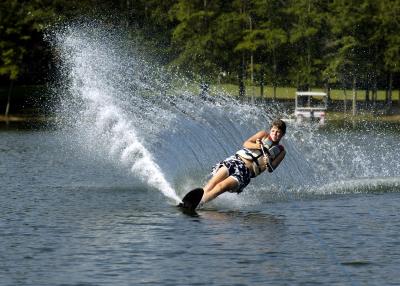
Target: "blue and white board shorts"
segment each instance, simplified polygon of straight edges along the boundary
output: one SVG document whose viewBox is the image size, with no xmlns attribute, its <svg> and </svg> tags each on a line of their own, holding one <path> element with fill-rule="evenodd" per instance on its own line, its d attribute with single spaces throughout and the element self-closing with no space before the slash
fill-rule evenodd
<svg viewBox="0 0 400 286">
<path fill-rule="evenodd" d="M 241 193 L 246 186 L 250 183 L 251 175 L 250 171 L 246 166 L 244 162 L 242 161 L 238 155 L 233 155 L 220 162 L 213 167 L 212 174 L 210 175 L 215 175 L 216 172 L 223 166 L 225 166 L 228 170 L 229 175 L 238 181 L 239 185 L 235 190 L 230 190 L 230 192 L 234 192 Z"/>
</svg>

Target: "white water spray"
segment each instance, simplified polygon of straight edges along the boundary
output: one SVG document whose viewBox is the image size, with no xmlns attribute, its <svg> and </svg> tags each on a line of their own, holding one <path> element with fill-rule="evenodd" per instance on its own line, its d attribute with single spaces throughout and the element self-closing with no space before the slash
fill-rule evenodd
<svg viewBox="0 0 400 286">
<path fill-rule="evenodd" d="M 75 134 L 79 139 L 83 148 L 89 151 L 108 156 L 109 159 L 130 169 L 132 173 L 150 186 L 159 190 L 167 197 L 179 203 L 180 199 L 165 177 L 155 159 L 148 150 L 148 143 L 136 133 L 135 127 L 125 111 L 121 108 L 124 103 L 118 100 L 118 93 L 123 91 L 115 87 L 126 83 L 118 81 L 118 74 L 111 74 L 117 68 L 124 68 L 116 66 L 122 62 L 110 47 L 103 46 L 94 39 L 81 34 L 75 30 L 66 29 L 63 33 L 59 34 L 57 43 L 63 57 L 65 70 L 69 73 L 63 76 L 69 79 L 70 85 L 66 93 L 69 97 L 64 99 L 64 104 L 67 108 L 62 109 L 64 120 L 67 119 L 69 124 L 75 126 Z M 70 110 L 72 100 L 74 108 Z"/>
</svg>

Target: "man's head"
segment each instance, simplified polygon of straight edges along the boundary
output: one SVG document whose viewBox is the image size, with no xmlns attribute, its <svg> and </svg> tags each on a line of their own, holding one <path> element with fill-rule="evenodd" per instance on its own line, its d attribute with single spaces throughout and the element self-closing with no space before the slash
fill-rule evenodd
<svg viewBox="0 0 400 286">
<path fill-rule="evenodd" d="M 273 142 L 279 142 L 281 138 L 285 135 L 286 131 L 286 126 L 285 122 L 279 119 L 276 119 L 271 123 L 270 136 Z"/>
</svg>

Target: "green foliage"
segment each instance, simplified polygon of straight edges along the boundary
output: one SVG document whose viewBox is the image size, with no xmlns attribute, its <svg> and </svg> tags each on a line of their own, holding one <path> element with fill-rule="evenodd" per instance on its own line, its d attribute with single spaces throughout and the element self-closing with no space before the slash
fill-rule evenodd
<svg viewBox="0 0 400 286">
<path fill-rule="evenodd" d="M 250 74 L 262 85 L 290 85 L 303 89 L 329 84 L 340 87 L 356 81 L 365 88 L 379 85 L 385 87 L 388 73 L 394 75 L 394 84 L 399 86 L 400 61 L 400 0 L 332 0 L 328 1 L 310 0 L 170 0 L 32 0 L 28 1 L 14 0 L 1 0 L 0 5 L 0 77 L 10 79 L 18 79 L 30 73 L 34 63 L 49 60 L 48 51 L 41 35 L 46 26 L 66 18 L 86 15 L 111 22 L 117 28 L 127 29 L 131 37 L 126 41 L 139 42 L 143 51 L 157 55 L 162 63 L 208 81 L 225 76 L 223 81 L 234 83 L 249 80 Z"/>
<path fill-rule="evenodd" d="M 5 76 L 12 80 L 17 79 L 23 70 L 28 68 L 25 63 L 28 54 L 33 54 L 43 48 L 41 43 L 43 30 L 50 24 L 58 20 L 61 16 L 60 11 L 71 7 L 68 1 L 53 0 L 32 0 L 28 1 L 10 0 L 2 0 L 0 3 L 0 74 Z"/>
<path fill-rule="evenodd" d="M 173 62 L 173 64 L 184 67 L 186 71 L 197 73 L 202 77 L 209 76 L 215 76 L 222 70 L 234 68 L 235 56 L 235 52 L 234 48 L 239 40 L 241 35 L 240 31 L 243 24 L 243 16 L 234 11 L 227 11 L 223 13 L 221 9 L 225 6 L 217 1 L 200 1 L 180 0 L 170 9 L 170 15 L 177 23 L 172 32 L 172 43 L 177 52 L 177 56 Z"/>
<path fill-rule="evenodd" d="M 307 89 L 317 84 L 320 79 L 324 52 L 324 42 L 327 32 L 326 11 L 327 9 L 325 1 L 311 0 L 293 0 L 286 9 L 287 15 L 290 20 L 290 25 L 288 31 L 289 35 L 290 49 L 292 53 L 292 63 L 289 69 L 289 74 L 295 86 L 301 89 Z"/>
<path fill-rule="evenodd" d="M 327 59 L 327 66 L 325 70 L 325 75 L 331 75 L 331 82 L 335 82 L 340 81 L 344 87 L 349 81 L 358 82 L 363 82 L 365 86 L 371 85 L 369 82 L 371 77 L 375 78 L 378 73 L 379 66 L 383 64 L 381 62 L 383 49 L 382 42 L 377 33 L 380 25 L 380 20 L 376 16 L 379 12 L 378 2 L 373 0 L 355 0 L 351 1 L 335 0 L 330 5 L 331 12 L 329 16 L 330 25 L 332 33 L 332 37 L 337 39 L 331 42 L 331 53 Z"/>
<path fill-rule="evenodd" d="M 385 44 L 385 48 L 383 52 L 385 68 L 389 70 L 395 72 L 400 72 L 400 33 L 399 35 L 400 27 L 400 1 L 396 0 L 386 0 L 379 3 L 379 12 L 376 17 L 376 22 L 380 23 L 380 25 L 376 31 L 376 36 L 377 40 L 381 41 Z"/>
</svg>

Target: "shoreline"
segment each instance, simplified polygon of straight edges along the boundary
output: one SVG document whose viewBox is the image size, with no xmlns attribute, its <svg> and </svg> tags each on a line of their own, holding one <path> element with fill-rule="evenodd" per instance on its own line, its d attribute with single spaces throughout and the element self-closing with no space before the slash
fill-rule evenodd
<svg viewBox="0 0 400 286">
<path fill-rule="evenodd" d="M 23 115 L 17 114 L 15 115 L 10 115 L 6 116 L 4 115 L 0 115 L 0 122 L 6 122 L 4 123 L 11 122 L 30 123 L 45 123 L 51 121 L 52 119 L 43 115 Z"/>
<path fill-rule="evenodd" d="M 386 123 L 384 122 L 391 123 L 400 123 L 400 114 L 396 113 L 390 114 L 385 114 L 387 115 L 382 114 L 374 115 L 373 113 L 367 112 L 361 112 L 353 116 L 351 112 L 345 112 L 347 113 L 342 112 L 328 111 L 327 114 L 326 118 L 328 122 L 331 121 L 365 121 L 374 122 L 372 121 Z"/>
<path fill-rule="evenodd" d="M 367 121 L 371 122 L 394 123 L 400 123 L 400 114 L 398 113 L 383 115 L 384 114 L 375 115 L 371 112 L 361 112 L 353 116 L 350 111 L 346 113 L 342 112 L 332 111 L 328 111 L 326 118 L 327 122 L 340 121 Z M 8 116 L 0 115 L 0 123 L 5 123 L 38 124 L 44 124 L 54 122 L 55 119 L 54 116 L 37 115 L 29 114 L 14 114 Z"/>
</svg>

